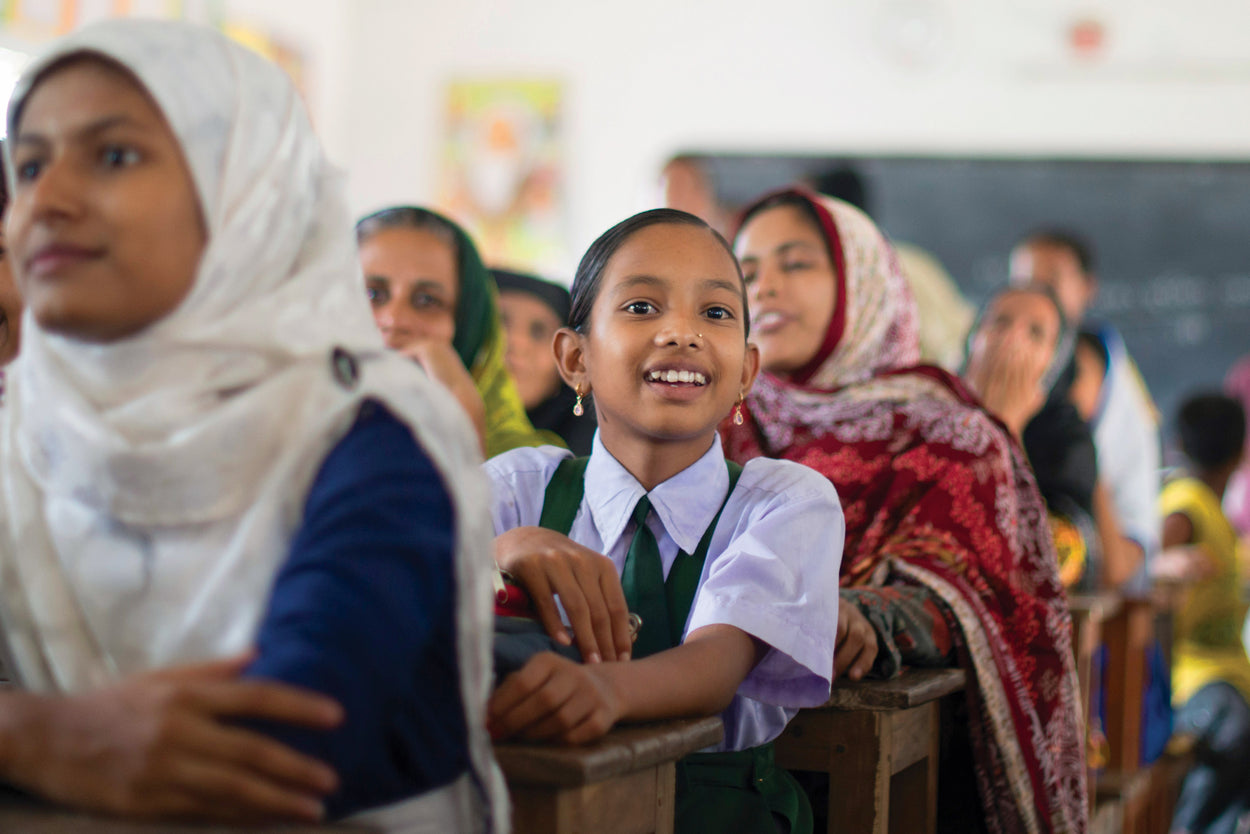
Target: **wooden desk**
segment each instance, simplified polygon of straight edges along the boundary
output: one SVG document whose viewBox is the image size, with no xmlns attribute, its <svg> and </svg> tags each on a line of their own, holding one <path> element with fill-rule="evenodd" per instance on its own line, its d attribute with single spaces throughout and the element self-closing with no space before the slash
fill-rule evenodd
<svg viewBox="0 0 1250 834">
<path fill-rule="evenodd" d="M 1151 599 L 1124 599 L 1122 609 L 1105 624 L 1103 630 L 1108 647 L 1107 684 L 1107 735 L 1109 747 L 1108 769 L 1126 777 L 1140 768 L 1141 751 L 1140 738 L 1143 706 L 1147 675 L 1147 652 L 1154 637 L 1154 607 Z"/>
<path fill-rule="evenodd" d="M 1097 696 L 1102 686 L 1102 675 L 1094 673 L 1094 658 L 1102 645 L 1104 625 L 1117 615 L 1122 607 L 1122 600 L 1114 591 L 1089 594 L 1071 594 L 1068 599 L 1073 623 L 1073 645 L 1078 679 L 1087 756 L 1092 753 L 1091 727 L 1097 702 Z M 1096 772 L 1101 769 L 1091 758 L 1087 763 L 1087 783 L 1089 787 L 1090 811 L 1094 809 L 1096 798 L 1094 787 Z"/>
<path fill-rule="evenodd" d="M 834 688 L 830 699 L 824 707 L 800 711 L 775 744 L 777 764 L 788 769 L 815 771 L 830 774 L 830 799 L 828 831 L 832 834 L 934 833 L 936 823 L 937 779 L 940 733 L 940 698 L 963 690 L 967 679 L 962 669 L 913 669 L 889 681 L 840 681 Z"/>
<path fill-rule="evenodd" d="M 1073 646 L 1082 701 L 1083 715 L 1088 724 L 1093 702 L 1092 694 L 1097 690 L 1097 682 L 1092 679 L 1092 660 L 1102 642 L 1103 625 L 1112 619 L 1122 608 L 1122 600 L 1117 594 L 1110 592 L 1090 594 L 1069 594 L 1068 606 L 1073 622 Z"/>
<path fill-rule="evenodd" d="M 719 717 L 620 727 L 595 744 L 576 747 L 505 743 L 497 744 L 494 751 L 507 779 L 513 805 L 513 831 L 517 834 L 600 834 L 673 834 L 675 801 L 675 764 L 678 759 L 719 742 L 724 734 Z"/>
</svg>

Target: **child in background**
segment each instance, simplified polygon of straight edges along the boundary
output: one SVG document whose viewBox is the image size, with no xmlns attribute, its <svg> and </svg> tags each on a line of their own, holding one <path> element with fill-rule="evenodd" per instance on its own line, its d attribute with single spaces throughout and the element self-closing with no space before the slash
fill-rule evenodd
<svg viewBox="0 0 1250 834">
<path fill-rule="evenodd" d="M 1177 732 L 1197 737 L 1196 764 L 1184 780 L 1171 831 L 1231 834 L 1250 812 L 1250 662 L 1240 636 L 1246 612 L 1236 551 L 1237 537 L 1220 504 L 1230 478 L 1242 460 L 1246 432 L 1244 410 L 1236 400 L 1221 394 L 1203 394 L 1186 399 L 1177 415 L 1180 446 L 1190 465 L 1189 474 L 1166 484 L 1159 498 L 1164 548 L 1153 571 L 1156 578 L 1178 580 L 1188 585 L 1176 614 L 1172 677 Z"/>
<path fill-rule="evenodd" d="M 500 684 L 488 710 L 493 735 L 583 743 L 605 734 L 617 722 L 721 713 L 726 733 L 718 752 L 695 754 L 682 762 L 678 780 L 677 831 L 772 831 L 779 818 L 791 832 L 811 831 L 811 809 L 794 779 L 773 764 L 771 744 L 797 708 L 823 704 L 831 684 L 837 620 L 837 581 L 844 527 L 838 498 L 828 480 L 795 463 L 761 459 L 740 467 L 725 461 L 717 428 L 747 393 L 759 368 L 758 350 L 747 341 L 745 286 L 737 263 L 723 238 L 695 216 L 665 208 L 639 214 L 610 229 L 591 246 L 577 269 L 570 326 L 558 332 L 555 344 L 561 375 L 570 386 L 595 396 L 600 428 L 588 460 L 551 447 L 517 450 L 488 462 L 485 468 L 495 486 L 496 559 L 528 587 L 549 622 L 557 592 L 581 644 L 586 592 L 606 597 L 597 610 L 638 613 L 643 622 L 635 645 L 619 633 L 605 634 L 583 666 L 544 652 Z M 562 580 L 553 565 L 592 580 L 579 583 Z"/>
<path fill-rule="evenodd" d="M 554 333 L 567 322 L 571 307 L 570 295 L 566 287 L 523 273 L 494 269 L 491 273 L 499 290 L 498 299 L 502 323 L 507 339 L 506 362 L 530 421 L 536 429 L 549 431 L 559 436 L 575 455 L 589 455 L 596 426 L 593 405 L 587 400 L 580 415 L 571 412 L 577 398 L 575 392 L 564 383 L 557 368 L 553 348 Z"/>
</svg>

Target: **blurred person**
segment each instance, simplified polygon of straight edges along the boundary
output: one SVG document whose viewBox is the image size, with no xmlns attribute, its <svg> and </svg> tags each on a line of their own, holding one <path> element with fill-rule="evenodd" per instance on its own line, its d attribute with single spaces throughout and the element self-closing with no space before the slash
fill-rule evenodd
<svg viewBox="0 0 1250 834">
<path fill-rule="evenodd" d="M 1088 427 L 1064 394 L 1071 380 L 1070 363 L 1075 337 L 1053 292 L 1042 284 L 1027 284 L 1001 290 L 986 303 L 969 335 L 969 351 L 963 378 L 989 411 L 999 417 L 1024 447 L 1049 513 L 1064 585 L 1070 587 L 1078 582 L 1101 550 L 1094 522 L 1094 493 L 1097 481 L 1097 457 Z"/>
<path fill-rule="evenodd" d="M 559 373 L 553 345 L 555 333 L 567 323 L 571 307 L 570 292 L 564 287 L 528 274 L 493 268 L 491 272 L 499 291 L 498 300 L 502 322 L 507 338 L 506 363 L 529 419 L 536 429 L 548 431 L 558 435 L 576 456 L 589 456 L 596 426 L 593 402 L 587 393 L 580 414 L 576 413 L 577 399 L 575 392 L 565 384 Z"/>
<path fill-rule="evenodd" d="M 1160 524 L 1156 507 L 1159 484 L 1160 449 L 1158 426 L 1147 390 L 1117 331 L 1110 324 L 1087 321 L 1087 313 L 1096 298 L 1098 287 L 1092 248 L 1076 234 L 1059 229 L 1043 229 L 1027 235 L 1010 253 L 1010 279 L 1012 283 L 1039 282 L 1052 288 L 1070 322 L 1096 339 L 1106 358 L 1102 366 L 1087 361 L 1078 368 L 1085 372 L 1076 378 L 1083 404 L 1088 413 L 1097 453 L 1101 482 L 1105 484 L 1107 508 L 1103 516 L 1122 527 L 1111 547 L 1120 551 L 1128 563 L 1146 564 L 1158 547 Z M 1133 579 L 1134 585 L 1144 579 L 1144 571 L 1137 570 Z"/>
<path fill-rule="evenodd" d="M 463 229 L 441 214 L 422 207 L 398 206 L 376 211 L 356 222 L 357 239 L 366 292 L 386 345 L 418 362 L 427 374 L 447 387 L 461 404 L 477 430 L 486 458 L 520 446 L 563 445 L 557 436 L 536 430 L 529 422 L 515 386 L 505 366 L 506 339 L 500 321 L 492 279 L 471 239 Z"/>
<path fill-rule="evenodd" d="M 662 169 L 660 177 L 661 205 L 690 213 L 704 220 L 723 236 L 728 236 L 732 219 L 732 211 L 722 204 L 719 198 L 715 178 L 709 159 L 695 154 L 678 154 L 669 159 Z"/>
<path fill-rule="evenodd" d="M 1158 501 L 1163 518 L 1162 551 L 1151 572 L 1159 580 L 1179 582 L 1183 588 L 1180 605 L 1175 611 L 1172 677 L 1176 732 L 1196 737 L 1195 764 L 1184 780 L 1171 827 L 1172 832 L 1231 834 L 1250 817 L 1250 662 L 1240 636 L 1247 609 L 1242 593 L 1243 574 L 1236 556 L 1236 532 L 1220 506 L 1230 478 L 1243 459 L 1246 434 L 1246 413 L 1238 401 L 1220 393 L 1189 396 L 1180 407 L 1176 420 L 1180 448 L 1188 462 L 1186 474 L 1166 484 Z"/>
<path fill-rule="evenodd" d="M 1083 739 L 1066 602 L 1042 500 L 1021 449 L 960 381 L 938 367 L 919 365 L 915 305 L 888 242 L 867 216 L 845 202 L 790 188 L 761 198 L 748 208 L 734 243 L 748 284 L 753 339 L 760 347 L 762 370 L 743 406 L 743 421 L 721 423 L 727 457 L 742 462 L 763 456 L 799 461 L 821 472 L 836 486 L 845 512 L 847 535 L 841 573 L 836 672 L 854 679 L 895 676 L 905 666 L 961 666 L 968 671 L 967 732 L 955 732 L 939 804 L 965 830 L 1082 832 L 1088 827 Z M 1045 744 L 1035 731 L 1046 727 Z"/>
<path fill-rule="evenodd" d="M 1250 466 L 1244 461 L 1231 478 L 1224 500 L 1224 511 L 1242 538 L 1250 537 Z M 1239 401 L 1245 410 L 1250 411 L 1250 355 L 1238 361 L 1227 374 L 1224 384 L 1225 393 Z"/>
<path fill-rule="evenodd" d="M 0 419 L 0 617 L 4 653 L 18 687 L 0 691 L 0 780 L 46 799 L 117 817 L 258 824 L 357 815 L 370 831 L 479 830 L 507 815 L 503 787 L 484 725 L 490 648 L 485 485 L 473 470 L 481 458 L 456 404 L 409 361 L 385 350 L 363 296 L 342 173 L 328 161 L 288 74 L 214 29 L 164 21 L 125 19 L 92 24 L 59 41 L 25 70 L 8 105 L 9 244 L 28 319 Z"/>
</svg>

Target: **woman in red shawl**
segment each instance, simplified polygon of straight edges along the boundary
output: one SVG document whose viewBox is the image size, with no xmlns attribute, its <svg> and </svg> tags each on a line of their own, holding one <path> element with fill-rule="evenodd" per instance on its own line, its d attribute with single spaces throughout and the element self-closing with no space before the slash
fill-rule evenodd
<svg viewBox="0 0 1250 834">
<path fill-rule="evenodd" d="M 749 284 L 752 328 L 765 368 L 742 406 L 742 416 L 723 425 L 727 457 L 742 462 L 761 455 L 801 462 L 827 475 L 839 491 L 847 526 L 841 581 L 848 639 L 839 648 L 838 670 L 889 676 L 908 665 L 962 665 L 968 673 L 968 711 L 978 788 L 989 832 L 1084 832 L 1087 827 L 1087 791 L 1069 618 L 1041 497 L 1019 446 L 954 377 L 934 367 L 918 366 L 916 311 L 891 248 L 866 215 L 844 203 L 793 189 L 768 196 L 746 210 L 735 246 Z M 867 620 L 872 626 L 865 646 L 855 641 Z"/>
</svg>

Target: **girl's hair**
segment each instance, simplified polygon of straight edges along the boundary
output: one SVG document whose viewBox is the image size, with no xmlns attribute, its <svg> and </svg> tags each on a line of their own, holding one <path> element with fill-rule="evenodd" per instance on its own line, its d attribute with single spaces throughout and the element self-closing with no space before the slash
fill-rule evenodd
<svg viewBox="0 0 1250 834">
<path fill-rule="evenodd" d="M 797 209 L 807 223 L 816 231 L 824 246 L 837 280 L 842 278 L 837 274 L 840 258 L 836 257 L 826 227 L 813 202 L 813 198 L 798 190 L 786 189 L 763 197 L 743 210 L 737 221 L 734 234 L 735 240 L 750 220 L 759 214 L 774 208 L 785 207 Z"/>
<path fill-rule="evenodd" d="M 1176 421 L 1181 450 L 1195 466 L 1205 472 L 1236 462 L 1242 454 L 1246 436 L 1246 416 L 1240 401 L 1216 391 L 1200 393 L 1187 397 L 1178 411 Z"/>
<path fill-rule="evenodd" d="M 452 248 L 455 263 L 460 264 L 462 255 L 459 235 L 455 226 L 444 217 L 427 209 L 413 206 L 396 206 L 382 209 L 360 219 L 356 225 L 357 244 L 362 244 L 381 231 L 392 228 L 405 228 L 432 232 Z"/>
<path fill-rule="evenodd" d="M 579 333 L 585 334 L 589 325 L 590 314 L 601 289 L 603 272 L 611 258 L 628 239 L 641 230 L 656 225 L 684 225 L 704 229 L 723 247 L 733 263 L 739 280 L 744 314 L 747 310 L 746 289 L 741 269 L 729 243 L 713 228 L 699 217 L 676 209 L 662 208 L 641 212 L 617 224 L 602 234 L 589 248 L 579 263 L 571 289 L 572 303 L 568 326 Z M 744 315 L 744 335 L 749 336 L 749 315 Z"/>
</svg>

